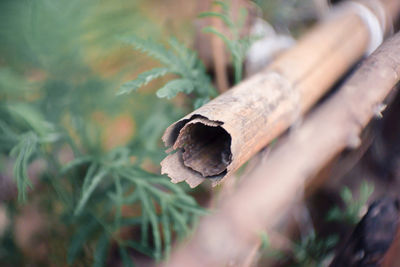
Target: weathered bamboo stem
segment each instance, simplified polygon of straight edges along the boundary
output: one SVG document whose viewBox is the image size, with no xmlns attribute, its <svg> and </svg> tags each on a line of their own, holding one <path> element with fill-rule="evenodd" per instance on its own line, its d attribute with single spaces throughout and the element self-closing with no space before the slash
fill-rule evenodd
<svg viewBox="0 0 400 267">
<path fill-rule="evenodd" d="M 347 147 L 357 145 L 358 135 L 367 124 L 380 110 L 381 104 L 400 79 L 400 33 L 387 41 L 363 63 L 359 69 L 335 95 L 310 115 L 301 126 L 283 140 L 282 144 L 269 154 L 268 160 L 257 168 L 254 173 L 242 179 L 235 193 L 229 195 L 221 200 L 221 204 L 217 212 L 204 218 L 190 241 L 185 244 L 173 254 L 166 266 L 242 266 L 248 255 L 254 248 L 258 241 L 260 232 L 266 229 L 272 229 L 290 208 L 301 196 L 304 188 L 311 182 L 310 178 L 338 153 Z"/>
<path fill-rule="evenodd" d="M 186 181 L 190 186 L 195 187 L 206 179 L 210 179 L 214 185 L 230 175 L 262 148 L 288 128 L 294 121 L 311 107 L 335 82 L 347 70 L 365 53 L 373 34 L 364 19 L 352 8 L 343 7 L 335 12 L 331 17 L 316 27 L 300 41 L 297 46 L 285 53 L 266 69 L 241 83 L 169 127 L 163 137 L 165 144 L 177 152 L 166 157 L 162 163 L 162 172 L 168 174 L 173 182 Z M 389 29 L 389 23 L 384 23 L 387 17 L 393 17 L 400 9 L 400 0 L 372 0 L 363 2 L 376 14 L 376 21 L 381 21 L 383 32 Z M 368 3 L 377 3 L 381 9 Z M 383 10 L 387 10 L 386 17 Z"/>
</svg>

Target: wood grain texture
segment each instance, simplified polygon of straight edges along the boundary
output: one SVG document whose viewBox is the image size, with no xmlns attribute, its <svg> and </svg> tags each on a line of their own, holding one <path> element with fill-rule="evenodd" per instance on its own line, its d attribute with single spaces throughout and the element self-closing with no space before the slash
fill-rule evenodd
<svg viewBox="0 0 400 267">
<path fill-rule="evenodd" d="M 363 63 L 354 75 L 346 82 L 342 88 L 323 105 L 314 111 L 295 132 L 283 139 L 282 143 L 252 173 L 242 179 L 237 187 L 236 191 L 221 200 L 216 212 L 204 218 L 192 238 L 175 251 L 166 265 L 171 266 L 243 266 L 259 240 L 261 231 L 273 229 L 292 206 L 302 197 L 304 189 L 312 182 L 311 177 L 344 148 L 355 145 L 361 131 L 373 117 L 378 115 L 378 108 L 400 79 L 400 33 L 387 41 Z"/>
<path fill-rule="evenodd" d="M 195 187 L 206 179 L 211 180 L 213 185 L 218 184 L 224 178 L 228 177 L 261 149 L 283 132 L 308 110 L 366 51 L 369 41 L 369 31 L 367 26 L 361 18 L 351 10 L 343 8 L 336 12 L 318 25 L 301 39 L 296 46 L 285 53 L 264 70 L 244 81 L 169 127 L 164 134 L 163 139 L 166 145 L 176 152 L 166 157 L 161 164 L 163 173 L 168 174 L 173 182 L 186 181 L 191 187 Z M 194 158 L 194 150 L 188 151 L 186 141 L 195 139 L 197 134 L 198 145 L 190 144 L 197 147 L 196 151 L 201 151 L 201 159 L 194 163 L 183 159 L 181 155 L 186 155 L 185 159 Z M 215 137 L 223 143 L 230 143 L 230 147 L 222 146 L 218 149 L 213 145 L 219 142 L 210 142 L 209 134 L 215 131 L 214 127 L 219 128 L 226 138 Z M 204 140 L 194 131 L 188 131 L 187 124 L 191 124 L 193 120 L 208 127 L 209 131 L 203 131 Z M 399 12 L 400 6 L 391 3 L 399 0 L 384 0 L 382 4 L 398 8 L 390 10 L 390 17 Z M 390 24 L 385 23 L 386 27 Z"/>
</svg>

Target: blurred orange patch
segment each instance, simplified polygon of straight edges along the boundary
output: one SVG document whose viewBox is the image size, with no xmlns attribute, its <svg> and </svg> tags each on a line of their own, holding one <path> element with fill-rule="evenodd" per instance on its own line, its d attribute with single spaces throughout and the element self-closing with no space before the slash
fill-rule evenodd
<svg viewBox="0 0 400 267">
<path fill-rule="evenodd" d="M 118 116 L 114 119 L 104 119 L 104 130 L 101 137 L 103 146 L 106 150 L 110 150 L 116 147 L 126 145 L 130 141 L 134 134 L 135 130 L 135 123 L 131 116 L 126 114 Z"/>
</svg>

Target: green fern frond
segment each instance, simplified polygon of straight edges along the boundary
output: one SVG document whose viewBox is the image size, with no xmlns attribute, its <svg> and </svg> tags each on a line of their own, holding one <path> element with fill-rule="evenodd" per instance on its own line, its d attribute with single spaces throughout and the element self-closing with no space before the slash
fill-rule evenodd
<svg viewBox="0 0 400 267">
<path fill-rule="evenodd" d="M 217 0 L 212 2 L 214 3 L 212 4 L 221 6 L 222 9 L 224 13 L 228 13 L 229 11 L 230 6 L 229 5 L 226 1 L 221 1 Z"/>
<path fill-rule="evenodd" d="M 230 12 L 230 2 L 218 1 L 213 1 L 214 5 L 218 5 L 222 8 L 221 12 L 204 12 L 199 15 L 199 18 L 207 18 L 211 17 L 221 19 L 230 32 L 229 36 L 224 34 L 213 27 L 209 26 L 203 29 L 204 32 L 213 34 L 219 37 L 223 41 L 231 55 L 235 73 L 235 83 L 242 81 L 243 64 L 246 54 L 250 47 L 252 43 L 260 38 L 254 37 L 249 36 L 245 37 L 241 37 L 240 34 L 245 24 L 247 16 L 247 11 L 244 7 L 240 9 L 238 18 L 234 20 Z"/>
<path fill-rule="evenodd" d="M 19 129 L 23 129 L 26 131 L 31 131 L 35 133 L 41 143 L 53 143 L 61 139 L 62 135 L 57 131 L 55 126 L 44 118 L 43 114 L 34 106 L 30 104 L 22 103 L 12 103 L 5 106 L 7 112 L 12 119 L 15 124 Z"/>
<path fill-rule="evenodd" d="M 62 167 L 60 172 L 63 174 L 64 174 L 74 168 L 76 168 L 76 167 L 91 161 L 94 158 L 90 156 L 83 156 L 78 158 L 77 158 L 73 160 L 68 163 L 63 167 Z"/>
<path fill-rule="evenodd" d="M 154 255 L 157 259 L 161 257 L 161 249 L 162 245 L 161 240 L 164 240 L 163 245 L 165 251 L 170 249 L 171 243 L 171 231 L 175 231 L 179 237 L 185 236 L 188 232 L 189 226 L 197 216 L 204 215 L 205 211 L 197 205 L 196 201 L 179 188 L 177 184 L 172 184 L 162 176 L 157 176 L 142 171 L 128 168 L 118 170 L 119 174 L 125 179 L 134 183 L 143 207 L 142 222 L 142 240 L 141 244 L 145 247 L 148 242 L 148 226 L 152 228 L 153 241 L 155 245 Z M 162 209 L 160 216 L 154 207 L 153 202 L 158 203 Z M 140 177 L 146 177 L 144 180 L 135 178 L 136 174 Z M 159 227 L 160 223 L 163 227 L 163 232 L 160 232 Z M 163 239 L 160 238 L 162 233 Z"/>
<path fill-rule="evenodd" d="M 173 60 L 171 59 L 172 55 L 165 47 L 149 39 L 148 40 L 139 38 L 134 36 L 129 37 L 124 39 L 124 41 L 129 44 L 130 44 L 138 50 L 142 51 L 143 52 L 156 59 L 166 66 L 170 66 L 174 64 Z"/>
<path fill-rule="evenodd" d="M 82 195 L 75 210 L 74 215 L 79 215 L 84 208 L 86 204 L 93 192 L 99 185 L 103 179 L 107 176 L 108 172 L 104 169 L 100 169 L 94 176 L 89 175 L 85 178 L 84 185 L 82 188 Z"/>
<path fill-rule="evenodd" d="M 17 74 L 9 68 L 1 67 L 0 70 L 0 89 L 2 92 L 2 96 L 5 92 L 7 96 L 10 97 L 18 96 L 25 93 L 24 91 L 28 88 L 29 88 L 29 84 L 23 76 Z"/>
<path fill-rule="evenodd" d="M 4 121 L 0 120 L 0 140 L 2 141 L 2 145 L 7 147 L 11 146 L 15 143 L 18 142 L 18 134 Z"/>
<path fill-rule="evenodd" d="M 152 229 L 152 232 L 154 244 L 155 248 L 154 255 L 157 260 L 161 258 L 161 238 L 159 229 L 158 224 L 158 220 L 155 208 L 151 197 L 149 198 L 148 194 L 146 194 L 143 188 L 141 187 L 140 187 L 136 190 L 139 190 L 139 195 L 141 200 L 142 208 L 142 212 L 146 213 L 146 217 L 147 217 Z"/>
<path fill-rule="evenodd" d="M 233 29 L 235 26 L 235 25 L 232 21 L 227 14 L 225 14 L 217 12 L 213 12 L 209 11 L 210 12 L 203 12 L 198 15 L 198 18 L 202 18 L 213 17 L 221 19 L 229 28 Z"/>
<path fill-rule="evenodd" d="M 18 199 L 22 202 L 26 202 L 26 192 L 28 188 L 32 188 L 33 186 L 28 176 L 28 167 L 34 156 L 39 154 L 41 146 L 45 144 L 53 143 L 61 138 L 61 134 L 57 132 L 53 124 L 49 123 L 42 114 L 34 105 L 18 102 L 16 103 L 0 105 L 0 116 L 5 119 L 0 119 L 0 133 L 1 149 L 8 153 L 15 160 L 13 168 L 13 176 L 18 189 Z"/>
<path fill-rule="evenodd" d="M 165 75 L 169 72 L 169 68 L 154 68 L 154 69 L 142 73 L 138 75 L 136 79 L 126 83 L 122 85 L 118 91 L 117 95 L 127 94 L 133 91 L 135 91 L 139 88 L 143 86 L 148 84 L 149 82 L 153 80 L 161 77 Z"/>
<path fill-rule="evenodd" d="M 203 32 L 207 33 L 211 33 L 217 36 L 222 39 L 225 44 L 231 53 L 233 53 L 234 50 L 235 52 L 234 43 L 229 38 L 215 28 L 211 26 L 210 26 L 203 28 Z"/>
<path fill-rule="evenodd" d="M 182 239 L 188 232 L 190 227 L 199 216 L 204 215 L 205 211 L 197 205 L 196 201 L 177 185 L 171 183 L 165 177 L 149 173 L 130 163 L 129 159 L 131 154 L 126 148 L 117 148 L 100 157 L 84 156 L 69 163 L 65 169 L 70 171 L 74 168 L 80 168 L 84 164 L 88 166 L 81 188 L 81 193 L 74 212 L 76 219 L 85 218 L 87 211 L 96 207 L 96 199 L 103 196 L 103 189 L 110 185 L 107 195 L 111 201 L 106 221 L 102 223 L 105 233 L 111 233 L 123 226 L 136 225 L 140 224 L 141 228 L 140 243 L 130 240 L 130 246 L 159 260 L 170 252 L 173 232 Z M 69 261 L 73 262 L 82 249 L 81 245 L 83 238 L 87 243 L 92 232 L 85 227 L 82 240 L 77 237 L 72 240 L 74 245 L 69 250 Z M 142 213 L 139 218 L 128 218 L 123 216 L 121 209 L 125 204 L 140 204 Z M 128 246 L 125 242 L 117 240 L 122 247 Z M 108 219 L 112 222 L 107 223 Z"/>
<path fill-rule="evenodd" d="M 364 181 L 361 183 L 360 190 L 359 205 L 365 205 L 368 200 L 374 191 L 374 185 L 365 181 Z"/>
<path fill-rule="evenodd" d="M 55 131 L 54 125 L 45 120 L 43 116 L 36 108 L 31 105 L 23 103 L 15 103 L 7 105 L 7 110 L 14 120 L 19 121 L 22 125 L 22 123 L 30 129 L 39 135 L 39 137 L 44 138 L 46 137 Z"/>
<path fill-rule="evenodd" d="M 132 267 L 134 266 L 132 260 L 131 260 L 127 251 L 125 247 L 120 247 L 119 249 L 119 253 L 121 257 L 122 261 L 124 267 Z"/>
<path fill-rule="evenodd" d="M 190 80 L 184 79 L 177 79 L 169 82 L 157 91 L 156 95 L 160 98 L 164 98 L 171 99 L 175 97 L 179 92 L 183 92 L 187 94 L 189 94 L 194 91 L 194 86 L 192 82 Z"/>
<path fill-rule="evenodd" d="M 193 93 L 196 97 L 195 101 L 197 107 L 200 103 L 204 103 L 212 97 L 216 97 L 216 91 L 212 85 L 210 79 L 206 73 L 205 67 L 198 57 L 196 53 L 186 47 L 175 38 L 169 39 L 169 44 L 172 49 L 168 50 L 163 46 L 148 40 L 141 39 L 137 37 L 128 38 L 130 44 L 136 48 L 160 61 L 165 66 L 162 68 L 157 68 L 141 74 L 134 80 L 124 84 L 119 90 L 118 94 L 128 93 L 136 90 L 150 81 L 166 74 L 171 73 L 180 76 L 180 78 L 169 82 L 157 91 L 158 98 L 165 98 L 170 99 L 176 96 L 180 92 L 187 94 Z M 196 101 L 199 97 L 202 101 Z"/>
<path fill-rule="evenodd" d="M 13 169 L 14 176 L 18 189 L 18 197 L 19 201 L 24 202 L 26 201 L 26 194 L 27 188 L 31 188 L 32 184 L 28 176 L 28 168 L 29 162 L 32 156 L 36 151 L 38 143 L 38 139 L 37 135 L 32 132 L 28 132 L 20 137 L 19 143 L 11 150 L 10 155 L 15 158 L 15 161 Z"/>
<path fill-rule="evenodd" d="M 116 176 L 114 178 L 115 189 L 115 193 L 113 198 L 113 202 L 115 203 L 116 208 L 114 220 L 114 227 L 115 229 L 119 229 L 121 225 L 122 217 L 122 206 L 124 203 L 124 191 L 123 191 L 120 177 Z"/>
<path fill-rule="evenodd" d="M 39 157 L 47 163 L 40 180 L 41 190 L 34 197 L 41 210 L 63 226 L 55 225 L 55 236 L 49 239 L 49 245 L 60 242 L 69 249 L 65 255 L 69 264 L 86 266 L 93 260 L 96 267 L 106 265 L 110 244 L 118 250 L 125 267 L 134 264 L 130 258 L 133 250 L 159 259 L 167 255 L 176 236 L 183 237 L 203 212 L 194 199 L 178 185 L 171 184 L 168 178 L 144 171 L 139 167 L 145 159 L 157 163 L 164 154 L 159 145 L 159 138 L 166 126 L 182 114 L 179 107 L 172 108 L 170 103 L 157 100 L 152 97 L 140 95 L 133 106 L 123 98 L 110 98 L 111 89 L 117 84 L 117 80 L 97 70 L 98 48 L 114 51 L 110 46 L 115 34 L 125 34 L 132 31 L 132 25 L 141 25 L 141 15 L 139 20 L 133 13 L 141 13 L 137 3 L 126 5 L 94 5 L 90 2 L 60 0 L 56 4 L 51 0 L 33 1 L 6 1 L 0 4 L 1 21 L 7 24 L 6 31 L 0 30 L 1 39 L 7 40 L 0 48 L 4 57 L 2 64 L 8 68 L 0 70 L 1 103 L 0 108 L 0 148 L 3 158 L 11 154 L 14 164 L 14 174 L 20 200 L 25 200 L 32 176 L 28 178 L 28 165 Z M 168 48 L 153 42 L 132 37 L 130 41 L 136 49 L 144 52 L 160 61 L 162 66 L 139 75 L 137 80 L 123 86 L 123 92 L 133 91 L 168 73 L 176 75 L 178 79 L 190 81 L 182 91 L 191 93 L 193 100 L 204 102 L 216 95 L 215 91 L 202 63 L 194 52 L 175 39 L 169 40 Z M 104 140 L 97 129 L 105 127 L 94 115 L 103 114 L 108 118 L 128 113 L 128 106 L 134 117 L 134 123 L 144 125 L 126 146 L 105 153 Z M 143 244 L 141 235 L 123 236 L 119 234 L 123 227 L 138 229 L 143 225 Z M 126 205 L 133 207 L 147 207 L 146 212 L 136 211 L 132 214 L 123 212 Z M 146 25 L 142 31 L 150 36 L 158 35 Z M 67 246 L 59 235 L 72 237 Z M 15 199 L 10 199 L 5 205 L 15 206 Z M 19 255 L 19 253 L 1 253 L 0 258 L 4 259 L 4 254 Z M 75 158 L 65 165 L 65 158 Z M 60 258 L 58 252 L 51 260 Z M 116 59 L 114 52 L 110 56 Z M 111 6 L 116 8 L 109 12 Z M 53 264 L 62 265 L 59 261 Z"/>
<path fill-rule="evenodd" d="M 128 242 L 127 240 L 124 244 L 126 247 L 131 248 L 150 257 L 154 258 L 154 254 L 152 250 L 148 247 L 144 246 L 141 244 L 137 242 L 130 240 Z"/>
<path fill-rule="evenodd" d="M 202 63 L 198 57 L 196 52 L 190 49 L 180 42 L 174 37 L 171 37 L 168 42 L 168 43 L 175 53 L 176 54 L 175 61 L 178 64 L 177 69 L 178 70 L 183 68 L 191 71 L 196 70 L 201 71 L 201 67 Z M 177 72 L 183 76 L 185 75 L 181 73 L 188 73 L 186 72 L 182 72 L 182 70 L 181 70 Z"/>
<path fill-rule="evenodd" d="M 67 264 L 72 265 L 78 256 L 81 251 L 82 251 L 85 244 L 93 233 L 97 230 L 98 223 L 94 220 L 93 219 L 81 226 L 72 237 L 70 242 L 69 245 L 67 253 Z"/>
<path fill-rule="evenodd" d="M 325 238 L 319 238 L 313 230 L 312 232 L 300 241 L 293 244 L 293 258 L 295 265 L 300 267 L 305 266 L 322 266 L 326 259 L 330 257 L 332 252 L 333 247 L 337 244 L 339 240 L 338 236 L 334 235 L 329 236 Z"/>
<path fill-rule="evenodd" d="M 329 210 L 326 219 L 328 221 L 337 221 L 344 222 L 350 224 L 356 224 L 359 222 L 361 209 L 365 206 L 369 198 L 374 190 L 374 186 L 365 181 L 363 181 L 360 187 L 359 196 L 356 200 L 353 196 L 353 194 L 347 186 L 343 187 L 340 193 L 341 198 L 344 204 L 344 208 L 343 210 L 336 206 Z"/>
<path fill-rule="evenodd" d="M 100 237 L 97 242 L 96 247 L 94 254 L 94 261 L 93 266 L 96 267 L 101 267 L 105 266 L 106 261 L 108 253 L 107 253 L 109 245 L 109 238 L 107 234 L 108 233 L 103 233 Z"/>
<path fill-rule="evenodd" d="M 170 217 L 168 216 L 168 212 L 167 205 L 165 201 L 161 201 L 160 203 L 162 215 L 161 213 L 161 222 L 164 236 L 165 250 L 165 254 L 168 256 L 170 254 L 171 248 L 172 239 L 171 234 L 171 230 Z"/>
</svg>

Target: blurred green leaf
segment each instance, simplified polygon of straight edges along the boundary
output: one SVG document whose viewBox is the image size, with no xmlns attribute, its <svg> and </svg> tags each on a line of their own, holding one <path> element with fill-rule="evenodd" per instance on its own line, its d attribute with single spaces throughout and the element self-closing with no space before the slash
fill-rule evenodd
<svg viewBox="0 0 400 267">
<path fill-rule="evenodd" d="M 26 194 L 27 188 L 32 188 L 32 184 L 28 176 L 28 167 L 29 161 L 34 153 L 35 153 L 38 142 L 38 137 L 32 132 L 28 132 L 20 137 L 19 143 L 11 150 L 10 155 L 15 158 L 15 161 L 13 170 L 14 174 L 14 178 L 16 181 L 18 189 L 18 197 L 20 201 L 25 202 L 26 200 Z"/>
<path fill-rule="evenodd" d="M 351 204 L 353 202 L 353 198 L 351 190 L 347 187 L 346 186 L 340 191 L 340 195 L 343 201 L 347 204 Z"/>
<path fill-rule="evenodd" d="M 226 46 L 231 55 L 232 61 L 234 68 L 235 83 L 239 83 L 242 79 L 243 65 L 247 52 L 252 44 L 260 38 L 257 36 L 251 36 L 241 37 L 241 33 L 243 30 L 247 16 L 247 10 L 244 8 L 240 8 L 238 17 L 237 15 L 234 20 L 234 16 L 231 11 L 230 1 L 213 1 L 214 5 L 219 5 L 223 9 L 219 12 L 205 12 L 200 14 L 199 17 L 202 18 L 214 17 L 222 20 L 222 21 L 229 30 L 229 34 L 222 33 L 222 32 L 211 26 L 203 28 L 203 32 L 214 34 L 222 40 Z"/>
<path fill-rule="evenodd" d="M 134 265 L 132 261 L 129 256 L 129 255 L 127 251 L 124 247 L 120 247 L 119 250 L 119 251 L 122 261 L 124 267 L 133 267 Z"/>
<path fill-rule="evenodd" d="M 91 220 L 91 221 L 79 227 L 78 231 L 72 236 L 68 249 L 67 256 L 67 263 L 71 265 L 73 264 L 77 257 L 79 253 L 83 250 L 83 246 L 87 243 L 89 239 L 91 234 L 96 230 L 97 223 L 95 220 Z"/>
<path fill-rule="evenodd" d="M 74 215 L 79 215 L 85 206 L 91 195 L 96 188 L 106 176 L 108 174 L 106 170 L 102 169 L 92 176 L 91 175 L 86 177 L 84 183 L 88 185 L 87 186 L 82 188 L 82 196 L 78 203 L 78 204 L 74 213 Z"/>
<path fill-rule="evenodd" d="M 326 217 L 327 221 L 335 221 L 344 222 L 350 224 L 356 224 L 360 221 L 361 210 L 366 204 L 374 189 L 374 186 L 370 184 L 365 181 L 364 180 L 361 184 L 359 192 L 359 197 L 356 199 L 354 199 L 353 194 L 349 188 L 345 186 L 340 192 L 340 195 L 345 205 L 343 210 L 336 206 L 329 210 Z"/>
<path fill-rule="evenodd" d="M 109 238 L 107 234 L 105 233 L 103 233 L 100 237 L 97 242 L 96 249 L 94 253 L 94 260 L 93 267 L 100 267 L 105 266 L 106 260 L 108 255 L 107 251 L 108 251 L 109 242 Z"/>
<path fill-rule="evenodd" d="M 147 84 L 151 81 L 155 79 L 163 76 L 167 74 L 169 69 L 165 68 L 155 68 L 151 70 L 140 74 L 139 75 L 135 80 L 126 83 L 121 86 L 117 94 L 118 95 L 130 93 L 130 92 L 135 91 L 139 88 Z"/>
<path fill-rule="evenodd" d="M 157 96 L 160 98 L 164 98 L 171 99 L 175 97 L 179 92 L 183 92 L 189 94 L 194 90 L 193 84 L 192 84 L 190 80 L 182 79 L 177 79 L 169 82 L 157 91 Z"/>
</svg>

